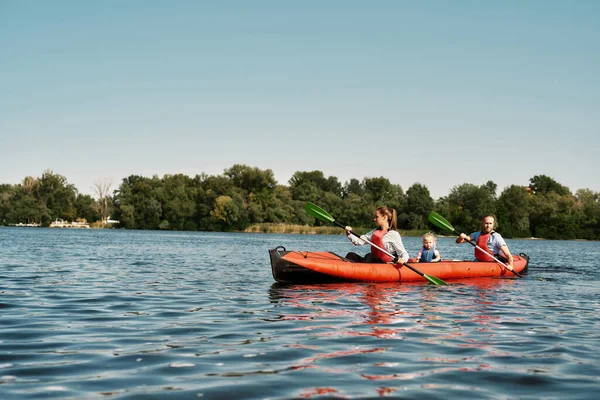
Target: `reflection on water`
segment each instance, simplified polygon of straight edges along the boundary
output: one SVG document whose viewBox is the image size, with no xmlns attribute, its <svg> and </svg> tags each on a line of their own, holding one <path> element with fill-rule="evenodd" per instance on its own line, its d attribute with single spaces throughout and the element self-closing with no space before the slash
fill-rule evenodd
<svg viewBox="0 0 600 400">
<path fill-rule="evenodd" d="M 348 250 L 346 238 L 291 235 L 94 231 L 83 232 L 0 228 L 0 398 L 255 398 L 260 399 L 390 397 L 415 398 L 496 398 L 517 397 L 592 398 L 600 384 L 598 317 L 598 247 L 596 243 L 570 242 L 511 241 L 510 248 L 532 255 L 530 275 L 524 279 L 486 278 L 467 280 L 442 287 L 420 283 L 296 285 L 286 286 L 272 282 L 267 250 L 278 245 L 310 251 L 328 250 L 343 253 Z M 466 249 L 442 237 L 439 244 L 449 257 L 458 258 Z M 406 247 L 419 249 L 420 238 L 405 238 Z M 555 255 L 570 254 L 569 261 Z"/>
<path fill-rule="evenodd" d="M 493 278 L 483 278 L 443 288 L 419 285 L 377 284 L 342 284 L 281 286 L 276 283 L 271 289 L 270 298 L 300 311 L 281 318 L 313 323 L 296 329 L 310 331 L 313 336 L 338 342 L 347 337 L 370 337 L 378 339 L 378 345 L 323 353 L 303 360 L 326 373 L 340 373 L 340 368 L 330 368 L 322 361 L 334 358 L 352 358 L 350 371 L 369 381 L 411 381 L 416 378 L 433 382 L 423 386 L 429 389 L 451 388 L 460 392 L 473 390 L 494 393 L 493 385 L 486 389 L 484 384 L 473 377 L 473 386 L 448 383 L 454 381 L 468 382 L 467 376 L 475 375 L 506 376 L 524 374 L 516 380 L 526 385 L 551 383 L 550 379 L 529 374 L 553 374 L 555 370 L 546 366 L 528 364 L 527 359 L 539 361 L 548 357 L 543 355 L 531 357 L 527 354 L 541 349 L 551 357 L 556 354 L 551 349 L 555 347 L 562 353 L 566 348 L 563 337 L 550 335 L 544 325 L 547 318 L 531 310 L 532 304 L 504 297 L 507 292 L 520 292 L 521 281 Z M 377 362 L 361 363 L 360 371 L 354 358 L 359 354 L 366 358 L 372 358 L 371 354 L 377 354 Z M 587 384 L 593 387 L 599 381 L 591 374 L 585 373 Z M 379 396 L 397 390 L 396 385 L 378 389 Z M 587 346 L 591 346 L 597 335 L 588 331 Z M 566 326 L 553 328 L 560 336 L 567 334 Z M 594 363 L 589 353 L 587 361 L 579 361 L 589 367 Z M 514 393 L 527 393 L 528 389 L 517 388 Z M 570 315 L 571 322 L 576 322 L 577 313 Z M 328 388 L 338 393 L 340 389 L 333 386 Z M 386 353 L 394 353 L 390 361 Z"/>
</svg>

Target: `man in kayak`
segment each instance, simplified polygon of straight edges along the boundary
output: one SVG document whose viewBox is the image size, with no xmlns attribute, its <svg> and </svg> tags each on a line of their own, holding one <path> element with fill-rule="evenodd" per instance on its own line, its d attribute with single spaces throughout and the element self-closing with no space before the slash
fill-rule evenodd
<svg viewBox="0 0 600 400">
<path fill-rule="evenodd" d="M 403 263 L 407 262 L 409 255 L 404 246 L 400 234 L 396 229 L 397 225 L 397 216 L 396 211 L 392 208 L 384 206 L 377 208 L 374 219 L 377 228 L 358 238 L 350 234 L 352 227 L 346 225 L 345 229 L 349 240 L 356 245 L 366 245 L 368 240 L 378 247 L 371 246 L 371 252 L 366 254 L 364 257 L 352 252 L 347 254 L 346 258 L 352 261 L 366 263 L 383 263 L 394 262 Z M 393 257 L 378 249 L 377 247 L 383 248 L 389 253 L 393 255 Z"/>
<path fill-rule="evenodd" d="M 509 270 L 513 270 L 513 257 L 504 240 L 500 234 L 494 231 L 495 223 L 495 217 L 492 215 L 487 215 L 482 219 L 483 229 L 481 232 L 475 232 L 470 235 L 463 234 L 462 232 L 456 240 L 456 243 L 460 244 L 466 241 L 474 241 L 478 247 L 475 248 L 475 258 L 479 261 L 494 261 L 493 256 L 508 265 Z"/>
</svg>

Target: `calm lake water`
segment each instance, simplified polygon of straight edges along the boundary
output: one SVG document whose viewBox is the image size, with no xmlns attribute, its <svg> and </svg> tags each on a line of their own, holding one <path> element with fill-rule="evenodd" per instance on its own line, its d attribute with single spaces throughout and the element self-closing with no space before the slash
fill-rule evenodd
<svg viewBox="0 0 600 400">
<path fill-rule="evenodd" d="M 357 250 L 364 254 L 368 248 L 352 246 L 344 236 L 161 232 L 24 228 L 0 228 L 0 399 L 72 398 L 157 399 L 225 398 L 264 399 L 315 398 L 413 398 L 444 399 L 481 398 L 521 398 L 596 399 L 600 390 L 600 261 L 600 242 L 508 240 L 512 253 L 524 252 L 531 256 L 530 273 L 523 279 L 489 279 L 454 282 L 446 287 L 418 284 L 347 284 L 280 286 L 271 277 L 268 249 L 283 245 L 289 250 L 333 251 L 339 254 Z M 451 238 L 440 238 L 437 245 L 445 258 L 473 258 L 471 245 L 456 245 Z M 414 256 L 420 247 L 420 238 L 403 238 L 408 251 Z"/>
</svg>

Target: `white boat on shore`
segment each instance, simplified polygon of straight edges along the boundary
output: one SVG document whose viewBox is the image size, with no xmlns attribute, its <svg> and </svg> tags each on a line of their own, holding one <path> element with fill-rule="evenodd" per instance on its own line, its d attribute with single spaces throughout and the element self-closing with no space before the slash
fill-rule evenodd
<svg viewBox="0 0 600 400">
<path fill-rule="evenodd" d="M 51 223 L 49 227 L 52 228 L 85 228 L 89 229 L 91 227 L 85 222 L 79 222 L 75 221 L 71 222 L 65 221 L 59 218 L 58 218 L 53 222 Z"/>
</svg>

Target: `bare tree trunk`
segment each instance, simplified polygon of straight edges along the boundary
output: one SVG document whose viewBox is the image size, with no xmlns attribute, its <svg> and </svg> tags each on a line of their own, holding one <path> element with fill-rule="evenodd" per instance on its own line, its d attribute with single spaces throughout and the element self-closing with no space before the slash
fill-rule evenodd
<svg viewBox="0 0 600 400">
<path fill-rule="evenodd" d="M 100 211 L 102 222 L 106 223 L 109 216 L 108 213 L 109 211 L 108 200 L 110 189 L 112 185 L 112 181 L 105 179 L 99 179 L 94 182 L 94 189 L 98 197 L 98 203 L 100 207 Z"/>
</svg>

